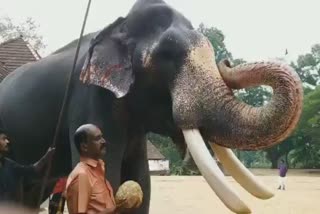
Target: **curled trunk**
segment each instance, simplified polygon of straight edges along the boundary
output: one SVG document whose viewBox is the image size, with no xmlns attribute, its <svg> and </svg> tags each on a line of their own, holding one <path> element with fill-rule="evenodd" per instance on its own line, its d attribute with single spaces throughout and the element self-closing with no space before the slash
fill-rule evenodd
<svg viewBox="0 0 320 214">
<path fill-rule="evenodd" d="M 250 209 L 234 190 L 227 183 L 221 171 L 209 153 L 205 141 L 209 141 L 213 151 L 221 163 L 241 186 L 253 195 L 262 199 L 270 199 L 274 194 L 260 182 L 243 166 L 230 149 L 224 147 L 252 150 L 270 147 L 286 138 L 295 128 L 301 113 L 302 103 L 302 87 L 299 77 L 289 66 L 278 63 L 260 63 L 246 64 L 231 68 L 227 62 L 220 63 L 218 67 L 215 62 L 214 52 L 209 41 L 201 37 L 188 51 L 184 63 L 179 72 L 175 73 L 174 82 L 169 86 L 172 98 L 172 109 L 174 121 L 182 130 L 188 149 L 200 171 L 210 186 L 229 209 L 236 213 L 251 213 Z M 268 85 L 273 88 L 274 94 L 270 102 L 262 107 L 253 107 L 236 99 L 231 89 L 238 89 L 257 86 Z"/>
<path fill-rule="evenodd" d="M 199 129 L 206 139 L 225 147 L 250 150 L 254 150 L 271 147 L 285 139 L 293 130 L 296 126 L 301 114 L 303 93 L 301 82 L 296 72 L 290 67 L 284 64 L 277 62 L 266 62 L 246 64 L 241 65 L 231 68 L 226 60 L 217 66 L 215 62 L 214 51 L 209 41 L 205 39 L 200 39 L 189 51 L 186 58 L 180 73 L 177 74 L 171 89 L 173 104 L 172 108 L 175 122 L 182 129 Z M 270 102 L 264 106 L 260 107 L 253 107 L 236 99 L 231 89 L 238 89 L 257 86 L 267 85 L 272 87 L 274 93 Z"/>
<path fill-rule="evenodd" d="M 234 89 L 239 89 L 263 85 L 267 85 L 273 87 L 273 95 L 271 101 L 263 107 L 253 107 L 237 100 L 234 96 L 230 96 L 225 99 L 225 115 L 228 115 L 232 123 L 229 127 L 230 129 L 222 135 L 213 136 L 213 141 L 218 144 L 228 147 L 235 144 L 235 148 L 242 149 L 253 150 L 270 147 L 280 142 L 290 135 L 297 124 L 301 114 L 303 94 L 302 85 L 298 75 L 294 72 L 292 68 L 284 64 L 277 62 L 266 62 L 246 64 L 231 68 L 228 62 L 224 61 L 218 65 L 221 75 L 227 86 Z"/>
</svg>

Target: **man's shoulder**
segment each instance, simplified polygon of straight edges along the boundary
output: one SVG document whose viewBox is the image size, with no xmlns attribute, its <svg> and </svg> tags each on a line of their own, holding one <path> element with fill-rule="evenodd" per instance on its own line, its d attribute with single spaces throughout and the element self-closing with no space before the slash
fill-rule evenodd
<svg viewBox="0 0 320 214">
<path fill-rule="evenodd" d="M 5 162 L 6 165 L 12 167 L 23 166 L 21 165 L 15 161 L 9 158 L 4 158 Z"/>
<path fill-rule="evenodd" d="M 24 165 L 20 164 L 13 160 L 9 158 L 5 158 L 4 167 L 5 167 L 10 170 L 10 171 L 15 173 L 15 175 L 20 176 L 34 175 L 35 171 L 34 166 L 32 165 Z"/>
<path fill-rule="evenodd" d="M 5 157 L 4 160 L 8 163 L 17 163 L 17 162 L 9 158 Z"/>
<path fill-rule="evenodd" d="M 89 179 L 93 176 L 91 176 L 90 168 L 87 164 L 80 162 L 79 162 L 69 175 L 69 179 L 75 180 L 75 179 L 77 180 L 80 176 L 81 178 L 88 177 Z"/>
<path fill-rule="evenodd" d="M 71 174 L 75 176 L 81 174 L 87 174 L 88 168 L 89 167 L 85 164 L 81 162 L 80 161 L 72 171 Z"/>
<path fill-rule="evenodd" d="M 67 183 L 66 187 L 69 188 L 67 187 L 71 186 L 76 183 L 79 182 L 79 178 L 81 180 L 85 179 L 89 179 L 87 166 L 84 164 L 80 162 L 79 162 L 69 175 L 67 179 Z"/>
</svg>

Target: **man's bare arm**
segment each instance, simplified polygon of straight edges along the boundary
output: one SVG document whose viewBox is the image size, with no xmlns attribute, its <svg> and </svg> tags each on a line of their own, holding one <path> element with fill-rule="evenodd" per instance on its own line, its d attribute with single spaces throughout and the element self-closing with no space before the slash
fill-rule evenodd
<svg viewBox="0 0 320 214">
<path fill-rule="evenodd" d="M 55 148 L 51 147 L 50 146 L 46 153 L 40 160 L 33 164 L 33 166 L 36 172 L 39 172 L 46 164 L 51 158 L 55 151 Z"/>
</svg>

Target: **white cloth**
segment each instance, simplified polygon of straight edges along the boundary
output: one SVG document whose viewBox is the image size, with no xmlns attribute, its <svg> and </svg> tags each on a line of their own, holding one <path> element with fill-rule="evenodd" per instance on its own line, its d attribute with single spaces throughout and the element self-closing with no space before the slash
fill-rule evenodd
<svg viewBox="0 0 320 214">
<path fill-rule="evenodd" d="M 286 178 L 287 177 L 280 177 L 279 175 L 279 186 L 282 190 L 283 189 L 285 188 Z"/>
</svg>

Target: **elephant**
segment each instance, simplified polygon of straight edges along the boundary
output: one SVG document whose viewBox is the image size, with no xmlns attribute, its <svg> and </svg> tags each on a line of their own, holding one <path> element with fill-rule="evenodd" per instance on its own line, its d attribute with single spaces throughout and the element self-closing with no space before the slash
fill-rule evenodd
<svg viewBox="0 0 320 214">
<path fill-rule="evenodd" d="M 237 213 L 249 213 L 250 209 L 226 181 L 224 176 L 209 152 L 210 146 L 216 157 L 229 172 L 245 189 L 258 198 L 266 199 L 272 197 L 273 193 L 256 179 L 235 157 L 230 149 L 253 150 L 264 149 L 280 143 L 290 135 L 297 125 L 301 114 L 303 94 L 302 85 L 298 75 L 289 65 L 275 61 L 263 61 L 232 66 L 227 59 L 216 64 L 215 51 L 207 38 L 195 29 L 185 16 L 161 0 L 137 0 L 126 16 L 118 18 L 102 30 L 84 35 L 81 41 L 78 60 L 71 78 L 70 91 L 62 121 L 52 167 L 50 178 L 68 175 L 80 159 L 73 142 L 73 134 L 80 125 L 90 123 L 97 125 L 102 131 L 109 144 L 104 159 L 106 163 L 106 176 L 116 191 L 124 181 L 133 180 L 140 184 L 144 194 L 142 206 L 133 213 L 149 214 L 151 187 L 146 148 L 146 135 L 151 132 L 170 137 L 183 155 L 189 151 L 202 174 L 212 189 L 229 209 Z M 13 142 L 14 157 L 18 162 L 27 164 L 36 161 L 46 150 L 52 142 L 64 95 L 76 52 L 78 40 L 77 39 L 38 61 L 23 65 L 7 76 L 0 84 L 0 124 L 7 132 Z M 267 84 L 273 88 L 273 97 L 265 106 L 253 107 L 237 99 L 232 90 L 253 87 Z M 26 191 L 27 199 L 24 203 L 29 206 L 35 206 L 37 191 L 31 193 Z M 48 185 L 45 197 L 52 186 Z"/>
</svg>

